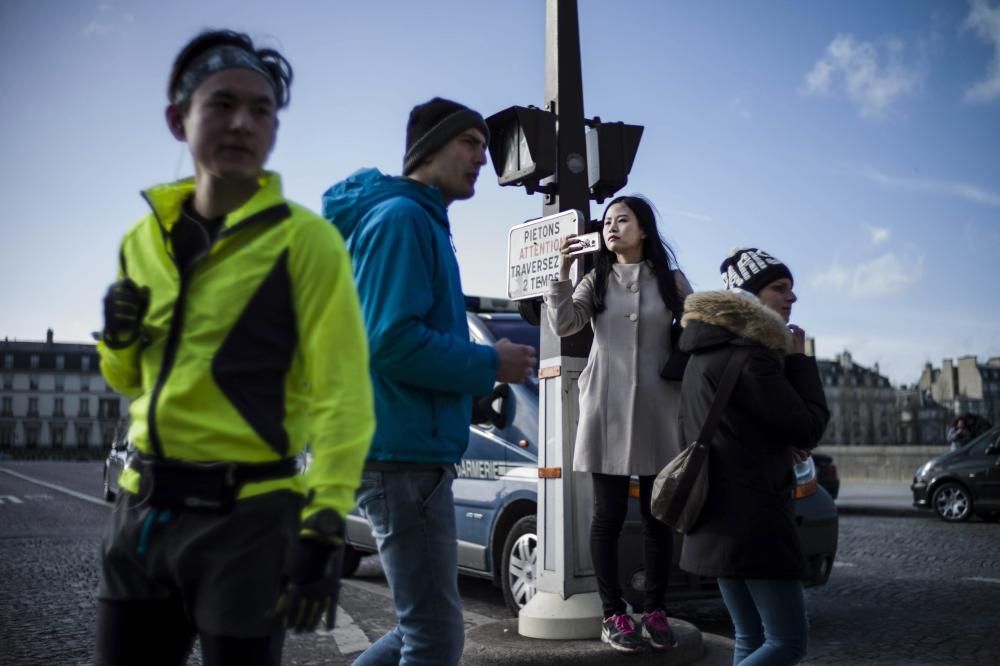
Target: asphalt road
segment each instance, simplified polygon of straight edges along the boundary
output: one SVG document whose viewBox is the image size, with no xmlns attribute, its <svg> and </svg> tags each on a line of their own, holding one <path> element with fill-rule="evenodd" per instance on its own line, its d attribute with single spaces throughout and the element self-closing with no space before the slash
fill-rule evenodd
<svg viewBox="0 0 1000 666">
<path fill-rule="evenodd" d="M 806 592 L 812 627 L 808 664 L 871 664 L 914 665 L 997 664 L 1000 645 L 1000 525 L 977 521 L 950 526 L 925 513 L 908 516 L 841 515 L 839 554 L 830 583 Z M 92 662 L 95 601 L 100 540 L 110 509 L 99 499 L 101 466 L 94 463 L 24 463 L 0 461 L 0 656 L 0 664 L 88 664 Z M 289 638 L 285 651 L 285 664 L 349 664 L 358 653 L 394 625 L 391 601 L 376 558 L 369 557 L 342 589 L 338 627 L 330 633 Z M 464 578 L 461 584 L 468 628 L 507 617 L 501 594 L 486 581 Z M 671 613 L 699 626 L 703 631 L 732 636 L 727 613 L 719 601 L 675 605 Z M 189 663 L 201 663 L 196 654 Z"/>
</svg>

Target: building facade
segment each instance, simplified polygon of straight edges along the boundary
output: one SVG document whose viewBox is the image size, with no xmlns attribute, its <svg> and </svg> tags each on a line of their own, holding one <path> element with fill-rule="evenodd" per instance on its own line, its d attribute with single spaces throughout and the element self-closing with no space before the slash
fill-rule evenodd
<svg viewBox="0 0 1000 666">
<path fill-rule="evenodd" d="M 127 415 L 128 401 L 113 391 L 100 375 L 98 355 L 94 344 L 55 343 L 50 329 L 45 342 L 9 341 L 0 342 L 0 457 L 100 457 L 107 449 Z"/>
<path fill-rule="evenodd" d="M 947 435 L 953 416 L 947 408 L 932 399 L 930 392 L 915 385 L 911 387 L 903 386 L 897 390 L 897 403 L 899 418 L 898 432 L 900 445 L 944 445 L 947 440 Z"/>
<path fill-rule="evenodd" d="M 940 368 L 933 368 L 929 362 L 924 366 L 918 385 L 919 389 L 928 393 L 934 401 L 945 407 L 952 417 L 967 413 L 972 413 L 984 417 L 994 424 L 1000 423 L 1000 357 L 992 357 L 984 364 L 979 363 L 974 355 L 958 357 L 957 364 L 950 359 L 944 359 Z"/>
<path fill-rule="evenodd" d="M 845 351 L 834 360 L 817 360 L 819 370 L 831 418 L 820 445 L 893 445 L 899 443 L 898 428 L 899 419 L 896 392 L 887 378 L 879 374 L 878 363 L 871 370 L 854 363 L 849 352 Z"/>
</svg>

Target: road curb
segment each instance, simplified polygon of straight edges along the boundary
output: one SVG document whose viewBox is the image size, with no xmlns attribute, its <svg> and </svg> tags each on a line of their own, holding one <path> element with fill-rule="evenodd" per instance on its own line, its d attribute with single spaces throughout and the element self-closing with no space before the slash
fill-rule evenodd
<svg viewBox="0 0 1000 666">
<path fill-rule="evenodd" d="M 931 518 L 935 517 L 933 511 L 923 511 L 910 507 L 875 506 L 871 505 L 859 506 L 854 506 L 838 505 L 837 509 L 839 515 L 866 515 L 890 517 L 921 518 Z"/>
</svg>

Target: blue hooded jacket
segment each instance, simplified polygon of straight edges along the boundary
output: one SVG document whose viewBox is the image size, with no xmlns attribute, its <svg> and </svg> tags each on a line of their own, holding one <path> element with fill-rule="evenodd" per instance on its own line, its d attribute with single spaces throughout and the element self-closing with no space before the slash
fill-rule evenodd
<svg viewBox="0 0 1000 666">
<path fill-rule="evenodd" d="M 376 416 L 376 430 L 368 456 L 369 461 L 423 463 L 457 463 L 467 447 L 472 395 L 485 395 L 493 388 L 498 359 L 495 349 L 470 341 L 458 264 L 452 245 L 447 210 L 439 190 L 408 178 L 387 176 L 374 169 L 361 169 L 323 194 L 323 215 L 337 227 L 347 242 L 368 336 Z"/>
</svg>

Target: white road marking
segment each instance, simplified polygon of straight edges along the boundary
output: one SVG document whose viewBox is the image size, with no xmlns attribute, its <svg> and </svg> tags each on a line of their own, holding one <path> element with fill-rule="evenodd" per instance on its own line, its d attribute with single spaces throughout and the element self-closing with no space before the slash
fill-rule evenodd
<svg viewBox="0 0 1000 666">
<path fill-rule="evenodd" d="M 388 589 L 377 584 L 368 581 L 351 579 L 343 579 L 342 584 L 350 585 L 359 589 L 369 592 L 391 599 L 391 593 Z M 468 623 L 474 626 L 498 621 L 498 619 L 463 609 L 463 616 Z"/>
<path fill-rule="evenodd" d="M 0 468 L 0 471 L 29 482 L 37 484 L 73 497 L 79 499 L 101 506 L 110 508 L 114 504 L 106 502 L 101 499 L 94 497 L 60 486 L 33 478 L 8 469 Z"/>
<path fill-rule="evenodd" d="M 356 625 L 353 619 L 342 607 L 338 606 L 335 626 L 333 630 L 318 629 L 316 633 L 322 636 L 332 636 L 341 654 L 345 655 L 363 651 L 370 647 L 371 643 L 361 628 Z"/>
<path fill-rule="evenodd" d="M 834 567 L 852 567 L 857 566 L 853 563 L 840 561 L 835 560 L 833 564 Z"/>
<path fill-rule="evenodd" d="M 1000 584 L 1000 578 L 978 577 L 967 577 L 963 579 L 966 580 L 980 582 L 984 582 L 996 584 Z"/>
<path fill-rule="evenodd" d="M 11 495 L 0 495 L 0 504 L 10 503 L 13 504 L 23 504 L 23 501 L 15 496 Z"/>
</svg>

